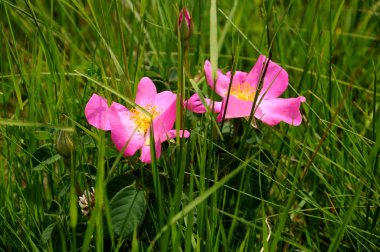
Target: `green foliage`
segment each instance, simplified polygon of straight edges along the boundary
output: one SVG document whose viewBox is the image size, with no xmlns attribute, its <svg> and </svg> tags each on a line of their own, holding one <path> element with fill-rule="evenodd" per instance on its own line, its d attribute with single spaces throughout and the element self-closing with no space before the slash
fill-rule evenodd
<svg viewBox="0 0 380 252">
<path fill-rule="evenodd" d="M 376 251 L 380 249 L 380 187 L 379 183 L 380 113 L 379 93 L 380 65 L 380 3 L 374 0 L 364 1 L 355 0 L 275 1 L 220 0 L 216 1 L 171 1 L 167 0 L 121 1 L 18 1 L 2 0 L 0 4 L 0 181 L 0 251 L 76 251 L 80 250 L 159 251 L 265 251 Z M 94 92 L 130 107 L 133 103 L 138 81 L 145 76 L 152 78 L 159 91 L 170 90 L 187 98 L 197 91 L 201 97 L 220 98 L 207 86 L 203 72 L 204 60 L 211 59 L 213 69 L 250 71 L 259 54 L 269 55 L 289 73 L 289 87 L 282 97 L 306 96 L 307 101 L 302 105 L 303 123 L 296 128 L 283 123 L 274 127 L 242 119 L 228 120 L 222 124 L 215 122 L 215 115 L 209 112 L 202 115 L 178 110 L 177 126 L 191 130 L 191 138 L 164 143 L 161 156 L 150 165 L 141 164 L 137 155 L 126 158 L 116 151 L 109 133 L 97 130 L 88 124 L 84 115 L 85 104 Z M 178 13 L 184 6 L 189 10 L 192 22 L 191 36 L 185 39 L 178 38 Z M 81 195 L 90 197 L 91 187 L 95 188 L 94 202 L 87 198 L 89 214 L 85 216 L 77 204 Z M 63 136 L 70 136 L 63 149 L 58 146 L 58 132 Z"/>
<path fill-rule="evenodd" d="M 132 235 L 133 231 L 135 231 L 144 219 L 146 206 L 145 194 L 143 190 L 138 191 L 134 186 L 128 186 L 119 191 L 110 201 L 110 213 L 112 222 L 112 226 L 113 230 L 117 235 L 128 238 Z"/>
</svg>

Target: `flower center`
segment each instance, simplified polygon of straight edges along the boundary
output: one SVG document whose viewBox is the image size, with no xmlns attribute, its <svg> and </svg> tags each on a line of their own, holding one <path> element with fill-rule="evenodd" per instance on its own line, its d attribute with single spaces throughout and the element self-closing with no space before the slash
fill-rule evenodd
<svg viewBox="0 0 380 252">
<path fill-rule="evenodd" d="M 230 94 L 241 100 L 249 101 L 253 101 L 256 93 L 255 87 L 254 89 L 248 82 L 243 82 L 245 83 L 240 83 L 232 84 L 230 92 Z"/>
<path fill-rule="evenodd" d="M 149 105 L 143 108 L 150 113 L 150 115 L 143 111 L 139 109 L 134 108 L 130 110 L 131 114 L 131 120 L 133 120 L 137 127 L 136 130 L 141 133 L 145 134 L 147 131 L 152 121 L 159 113 L 158 109 L 155 106 Z"/>
</svg>

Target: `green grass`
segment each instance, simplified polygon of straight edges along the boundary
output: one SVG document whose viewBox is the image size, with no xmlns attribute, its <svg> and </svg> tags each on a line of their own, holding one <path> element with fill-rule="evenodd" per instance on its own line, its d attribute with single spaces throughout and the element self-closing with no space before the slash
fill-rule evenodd
<svg viewBox="0 0 380 252">
<path fill-rule="evenodd" d="M 89 250 L 150 251 L 276 251 L 375 251 L 380 250 L 380 177 L 379 173 L 380 123 L 379 81 L 380 77 L 380 1 L 333 1 L 329 0 L 301 1 L 170 1 L 166 0 L 87 1 L 69 0 L 47 1 L 22 1 L 0 0 L 1 29 L 0 70 L 0 251 L 85 251 Z M 170 90 L 187 98 L 197 90 L 204 96 L 218 98 L 210 90 L 204 78 L 203 65 L 206 59 L 212 59 L 214 69 L 249 71 L 260 54 L 271 55 L 272 59 L 288 71 L 290 85 L 284 97 L 306 96 L 307 102 L 302 105 L 303 123 L 297 128 L 284 123 L 271 127 L 259 122 L 256 129 L 243 119 L 230 120 L 220 124 L 210 112 L 200 115 L 177 109 L 176 129 L 183 127 L 192 131 L 189 139 L 178 139 L 164 145 L 161 157 L 148 166 L 141 163 L 137 156 L 126 158 L 116 151 L 109 134 L 91 127 L 84 116 L 84 107 L 93 92 L 132 107 L 138 81 L 145 76 L 151 77 L 160 91 Z M 131 197 L 124 205 L 136 203 L 143 208 L 141 224 L 127 235 L 116 232 L 116 227 L 124 227 L 134 212 L 128 213 L 120 226 L 115 225 L 113 210 L 123 196 L 121 188 L 125 194 L 143 191 L 144 197 Z M 192 34 L 189 40 L 178 38 L 177 17 L 183 6 L 189 9 L 193 24 Z M 83 216 L 77 204 L 78 198 L 89 187 L 95 187 L 95 201 L 90 217 Z M 70 138 L 65 142 L 58 138 L 59 134 Z"/>
</svg>

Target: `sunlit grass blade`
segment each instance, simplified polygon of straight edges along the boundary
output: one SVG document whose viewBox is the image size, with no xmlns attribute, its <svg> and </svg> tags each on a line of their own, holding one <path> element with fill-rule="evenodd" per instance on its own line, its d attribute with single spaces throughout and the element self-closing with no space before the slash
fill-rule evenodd
<svg viewBox="0 0 380 252">
<path fill-rule="evenodd" d="M 217 9 L 216 0 L 211 0 L 210 15 L 210 58 L 212 69 L 212 74 L 214 81 L 216 81 L 218 65 L 218 42 L 217 35 L 218 31 L 217 26 L 218 28 L 217 21 Z"/>
</svg>

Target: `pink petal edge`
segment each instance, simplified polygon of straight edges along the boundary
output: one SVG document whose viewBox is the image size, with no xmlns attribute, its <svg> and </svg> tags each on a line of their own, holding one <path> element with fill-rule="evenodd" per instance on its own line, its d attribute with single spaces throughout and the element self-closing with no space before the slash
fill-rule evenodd
<svg viewBox="0 0 380 252">
<path fill-rule="evenodd" d="M 262 100 L 259 105 L 259 109 L 255 112 L 255 117 L 260 120 L 264 123 L 272 126 L 276 125 L 282 121 L 291 125 L 295 126 L 299 126 L 302 121 L 302 116 L 300 110 L 300 104 L 306 101 L 305 97 L 301 96 L 295 98 L 277 98 L 265 100 Z"/>
<path fill-rule="evenodd" d="M 160 114 L 153 120 L 152 125 L 153 125 L 155 141 L 159 141 L 159 137 L 165 132 L 173 128 L 174 123 L 176 118 L 176 96 L 175 94 L 168 91 L 167 91 L 160 93 L 157 97 L 156 102 L 155 104 L 160 111 Z"/>
<path fill-rule="evenodd" d="M 156 87 L 151 79 L 147 77 L 143 77 L 138 84 L 136 96 L 135 103 L 143 107 L 145 107 L 148 105 L 152 105 L 155 103 L 156 95 L 157 97 L 157 92 Z"/>
<path fill-rule="evenodd" d="M 233 83 L 244 83 L 248 74 L 247 72 L 237 71 L 235 71 L 233 78 L 232 84 Z M 231 77 L 231 73 L 230 71 L 226 73 L 226 75 L 228 78 L 229 80 Z"/>
<path fill-rule="evenodd" d="M 93 94 L 90 99 L 86 105 L 85 110 L 85 114 L 86 118 L 90 125 L 102 130 L 111 130 L 111 128 L 108 117 L 109 110 L 107 100 L 103 97 L 100 96 L 96 94 Z"/>
<path fill-rule="evenodd" d="M 198 94 L 196 93 L 195 93 L 187 100 L 184 103 L 185 108 L 195 113 L 197 113 L 201 114 L 206 112 L 207 111 L 200 98 Z M 222 102 L 212 101 L 211 99 L 205 98 L 205 101 L 208 106 L 211 111 L 213 107 L 213 113 L 219 113 L 221 110 L 222 106 Z"/>
<path fill-rule="evenodd" d="M 151 147 L 150 145 L 143 145 L 141 149 L 141 153 L 140 160 L 143 162 L 147 164 L 150 164 L 152 160 Z M 161 155 L 161 143 L 159 140 L 155 145 L 156 158 L 158 159 Z"/>
<path fill-rule="evenodd" d="M 161 143 L 169 140 L 172 139 L 176 138 L 177 134 L 176 135 L 176 130 L 169 130 L 169 131 L 161 135 L 160 139 Z M 190 132 L 186 130 L 180 130 L 179 133 L 179 137 L 182 138 L 188 138 L 190 136 Z"/>
<path fill-rule="evenodd" d="M 222 73 L 222 72 L 219 68 L 217 71 L 217 77 L 216 82 L 215 84 L 213 78 L 212 74 L 212 70 L 211 63 L 207 60 L 206 60 L 204 65 L 204 69 L 207 82 L 209 86 L 213 89 L 215 88 L 215 92 L 219 95 L 223 97 L 225 96 L 228 90 L 229 85 L 230 81 L 230 77 L 228 77 Z"/>
<path fill-rule="evenodd" d="M 272 61 L 270 60 L 268 64 L 267 70 L 265 75 L 262 88 L 259 96 L 264 96 L 264 99 L 278 98 L 288 87 L 288 75 L 286 71 L 281 67 Z M 265 65 L 268 58 L 263 55 L 260 55 L 257 61 L 251 71 L 247 74 L 246 82 L 250 83 L 256 89 L 260 80 L 261 75 L 263 74 Z"/>
</svg>

